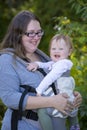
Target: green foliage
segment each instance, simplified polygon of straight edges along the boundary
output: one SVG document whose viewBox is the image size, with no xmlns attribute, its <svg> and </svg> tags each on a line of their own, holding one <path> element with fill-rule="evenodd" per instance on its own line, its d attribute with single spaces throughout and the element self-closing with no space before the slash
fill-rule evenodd
<svg viewBox="0 0 87 130">
<path fill-rule="evenodd" d="M 79 110 L 79 117 L 80 125 L 82 130 L 86 130 L 87 128 L 87 122 L 86 124 L 87 120 L 87 94 L 86 93 L 87 91 L 87 87 L 81 86 L 83 87 L 79 89 L 81 89 L 83 98 L 83 102 Z M 86 91 L 86 92 L 85 92 L 83 91 Z M 84 93 L 86 94 L 84 95 Z M 83 123 L 84 123 L 84 124 L 83 125 Z M 83 90 L 83 89 L 84 89 L 84 90 Z"/>
<path fill-rule="evenodd" d="M 71 5 L 72 10 L 74 10 L 77 15 L 81 18 L 82 18 L 83 21 L 86 21 L 87 19 L 87 1 L 85 0 L 69 0 L 69 2 Z"/>
<path fill-rule="evenodd" d="M 6 112 L 6 105 L 5 107 L 0 99 L 0 127 L 1 129 L 2 119 L 4 115 L 5 110 Z"/>
</svg>

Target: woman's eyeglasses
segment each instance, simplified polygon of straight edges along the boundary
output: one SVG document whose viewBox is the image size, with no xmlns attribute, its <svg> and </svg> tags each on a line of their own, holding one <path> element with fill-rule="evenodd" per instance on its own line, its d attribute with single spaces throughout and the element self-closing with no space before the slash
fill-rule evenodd
<svg viewBox="0 0 87 130">
<path fill-rule="evenodd" d="M 25 32 L 24 34 L 28 37 L 32 38 L 36 36 L 37 34 L 38 37 L 42 37 L 44 35 L 44 31 L 42 30 L 37 31 L 39 32 L 31 32 L 33 31 L 29 32 Z"/>
</svg>

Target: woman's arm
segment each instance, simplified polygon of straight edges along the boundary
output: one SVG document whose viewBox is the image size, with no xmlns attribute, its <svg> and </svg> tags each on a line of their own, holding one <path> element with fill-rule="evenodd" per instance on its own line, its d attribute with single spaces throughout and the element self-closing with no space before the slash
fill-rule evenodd
<svg viewBox="0 0 87 130">
<path fill-rule="evenodd" d="M 28 100 L 27 101 L 26 109 L 34 109 L 41 108 L 52 107 L 59 110 L 60 111 L 65 114 L 67 114 L 66 111 L 67 110 L 71 110 L 73 106 L 70 106 L 72 105 L 68 102 L 67 98 L 68 98 L 67 94 L 66 96 L 61 95 L 63 94 L 59 94 L 54 96 L 48 97 L 39 96 L 35 97 L 29 96 Z"/>
</svg>

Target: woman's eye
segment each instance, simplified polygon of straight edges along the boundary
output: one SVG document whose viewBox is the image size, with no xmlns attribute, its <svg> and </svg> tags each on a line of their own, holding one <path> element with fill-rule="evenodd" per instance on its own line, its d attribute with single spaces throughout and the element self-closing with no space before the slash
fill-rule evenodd
<svg viewBox="0 0 87 130">
<path fill-rule="evenodd" d="M 63 48 L 59 48 L 59 50 L 63 50 Z"/>
</svg>

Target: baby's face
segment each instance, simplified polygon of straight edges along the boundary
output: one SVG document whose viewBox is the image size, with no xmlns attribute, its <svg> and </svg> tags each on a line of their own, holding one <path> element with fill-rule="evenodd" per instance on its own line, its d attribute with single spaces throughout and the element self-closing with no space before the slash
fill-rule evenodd
<svg viewBox="0 0 87 130">
<path fill-rule="evenodd" d="M 50 55 L 51 59 L 55 62 L 59 61 L 57 60 L 67 59 L 70 54 L 70 50 L 69 47 L 68 47 L 63 39 L 60 39 L 56 41 L 56 39 L 54 39 L 51 44 L 50 51 Z"/>
</svg>

